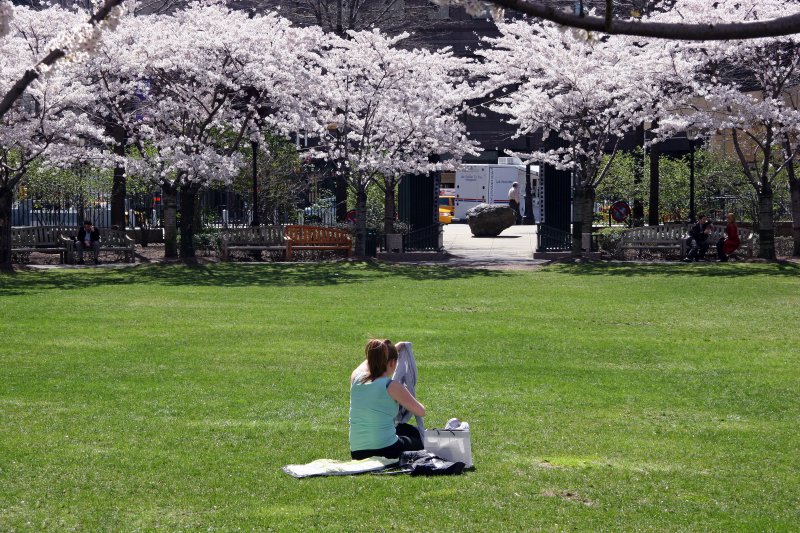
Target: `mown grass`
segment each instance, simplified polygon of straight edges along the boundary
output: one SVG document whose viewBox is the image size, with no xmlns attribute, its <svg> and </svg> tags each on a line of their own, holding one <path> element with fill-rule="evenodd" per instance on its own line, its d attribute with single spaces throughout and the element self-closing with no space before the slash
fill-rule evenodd
<svg viewBox="0 0 800 533">
<path fill-rule="evenodd" d="M 105 270 L 26 272 L 0 276 L 0 530 L 356 530 L 477 531 L 584 530 L 800 530 L 800 267 L 789 265 L 567 265 L 526 273 L 359 264 L 235 265 L 190 268 L 175 266 Z M 420 369 L 419 397 L 428 408 L 428 426 L 440 426 L 453 415 L 471 422 L 475 470 L 460 477 L 434 478 L 367 476 L 294 480 L 279 467 L 323 457 L 347 459 L 348 375 L 361 359 L 364 341 L 373 336 L 413 341 Z"/>
</svg>

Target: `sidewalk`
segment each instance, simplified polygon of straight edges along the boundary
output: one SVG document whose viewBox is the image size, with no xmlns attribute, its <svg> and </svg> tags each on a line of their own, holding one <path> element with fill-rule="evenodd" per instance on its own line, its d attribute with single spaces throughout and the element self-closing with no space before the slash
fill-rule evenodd
<svg viewBox="0 0 800 533">
<path fill-rule="evenodd" d="M 536 244 L 536 226 L 532 225 L 528 226 L 519 225 L 513 226 L 505 230 L 497 237 L 487 237 L 481 238 L 473 237 L 468 224 L 451 224 L 445 225 L 443 239 L 444 249 L 450 257 L 448 264 L 468 266 L 490 266 L 519 267 L 543 265 L 549 261 L 533 259 L 533 251 Z"/>
</svg>

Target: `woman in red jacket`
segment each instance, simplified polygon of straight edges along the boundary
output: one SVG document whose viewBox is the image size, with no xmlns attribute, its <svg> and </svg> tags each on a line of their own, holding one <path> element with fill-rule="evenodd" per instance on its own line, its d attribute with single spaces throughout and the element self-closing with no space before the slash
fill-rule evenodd
<svg viewBox="0 0 800 533">
<path fill-rule="evenodd" d="M 721 262 L 726 262 L 729 256 L 735 252 L 740 247 L 740 239 L 738 233 L 738 229 L 735 223 L 735 217 L 733 213 L 727 213 L 726 238 L 718 240 L 717 247 L 718 257 Z"/>
</svg>

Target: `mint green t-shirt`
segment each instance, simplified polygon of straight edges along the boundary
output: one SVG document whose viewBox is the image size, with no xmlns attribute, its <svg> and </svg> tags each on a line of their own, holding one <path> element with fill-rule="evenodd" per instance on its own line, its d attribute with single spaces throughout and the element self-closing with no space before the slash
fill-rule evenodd
<svg viewBox="0 0 800 533">
<path fill-rule="evenodd" d="M 391 379 L 387 377 L 378 378 L 374 381 L 362 382 L 363 374 L 357 376 L 350 389 L 350 414 L 349 418 L 350 426 L 349 438 L 351 451 L 380 449 L 393 445 L 397 440 L 394 419 L 398 411 L 398 405 L 389 395 L 387 390 Z"/>
</svg>

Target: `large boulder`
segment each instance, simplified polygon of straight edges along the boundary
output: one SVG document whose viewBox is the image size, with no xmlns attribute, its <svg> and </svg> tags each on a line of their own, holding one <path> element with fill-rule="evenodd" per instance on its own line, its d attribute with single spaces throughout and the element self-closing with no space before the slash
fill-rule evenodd
<svg viewBox="0 0 800 533">
<path fill-rule="evenodd" d="M 505 229 L 515 224 L 516 218 L 515 211 L 510 207 L 506 205 L 481 203 L 467 211 L 466 217 L 472 233 L 476 237 L 496 237 Z"/>
</svg>

